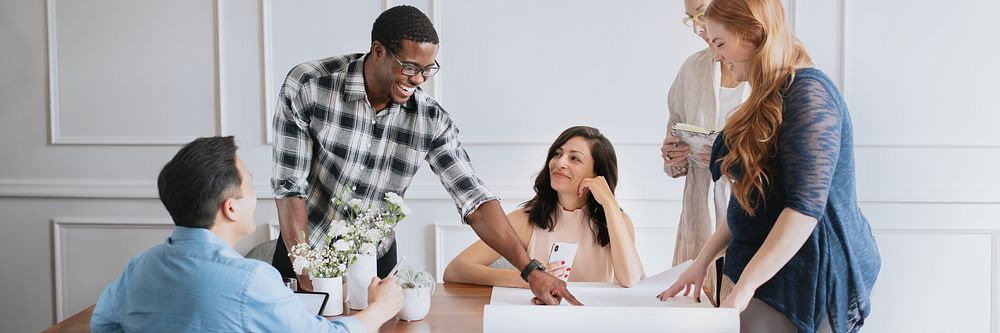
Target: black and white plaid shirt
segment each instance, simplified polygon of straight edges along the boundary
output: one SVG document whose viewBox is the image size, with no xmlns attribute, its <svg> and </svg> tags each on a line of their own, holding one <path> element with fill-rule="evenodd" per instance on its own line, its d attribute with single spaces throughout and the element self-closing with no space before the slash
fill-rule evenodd
<svg viewBox="0 0 1000 333">
<path fill-rule="evenodd" d="M 344 202 L 356 198 L 384 209 L 384 195 L 388 192 L 395 192 L 403 197 L 422 159 L 426 160 L 454 200 L 463 220 L 483 203 L 497 199 L 476 174 L 467 153 L 458 140 L 459 131 L 448 115 L 434 99 L 418 89 L 405 105 L 394 104 L 377 114 L 368 101 L 364 86 L 363 69 L 365 54 L 351 54 L 304 63 L 293 68 L 286 78 L 280 92 L 273 123 L 275 135 L 273 148 L 274 168 L 271 182 L 276 198 L 305 197 L 309 226 L 309 240 L 314 246 L 323 240 L 332 220 L 341 219 L 344 211 L 330 202 L 333 196 L 340 195 L 345 188 L 353 188 L 353 192 L 341 198 Z M 377 250 L 380 258 L 394 242 L 394 235 L 389 235 Z"/>
</svg>

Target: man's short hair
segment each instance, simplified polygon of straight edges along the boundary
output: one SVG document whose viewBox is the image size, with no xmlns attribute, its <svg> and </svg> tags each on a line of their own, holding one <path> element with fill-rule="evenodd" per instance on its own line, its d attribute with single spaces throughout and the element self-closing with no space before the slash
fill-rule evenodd
<svg viewBox="0 0 1000 333">
<path fill-rule="evenodd" d="M 373 24 L 371 42 L 378 41 L 393 53 L 398 53 L 402 47 L 401 40 L 408 40 L 420 43 L 426 43 L 439 44 L 438 35 L 430 20 L 425 14 L 415 7 L 405 5 L 401 5 L 389 9 L 380 14 Z"/>
<path fill-rule="evenodd" d="M 216 213 L 223 200 L 239 193 L 241 179 L 236 163 L 236 147 L 233 135 L 224 137 L 207 137 L 199 138 L 181 148 L 178 152 L 163 168 L 158 177 L 159 197 L 177 226 L 209 229 L 213 226 Z"/>
</svg>

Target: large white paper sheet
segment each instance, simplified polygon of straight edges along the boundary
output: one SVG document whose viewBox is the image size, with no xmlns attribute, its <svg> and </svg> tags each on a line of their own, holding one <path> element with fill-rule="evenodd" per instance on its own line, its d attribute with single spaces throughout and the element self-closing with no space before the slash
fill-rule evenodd
<svg viewBox="0 0 1000 333">
<path fill-rule="evenodd" d="M 584 306 L 580 307 L 548 306 L 488 305 L 484 306 L 484 333 L 530 332 L 651 332 L 718 333 L 735 333 L 739 331 L 739 318 L 735 309 L 646 307 L 606 307 Z"/>
<path fill-rule="evenodd" d="M 701 303 L 695 302 L 693 296 L 683 297 L 683 293 L 666 301 L 659 301 L 656 296 L 676 281 L 679 276 L 692 262 L 688 261 L 658 274 L 642 280 L 636 285 L 630 288 L 624 288 L 615 283 L 572 282 L 568 284 L 568 289 L 576 298 L 587 306 L 642 306 L 665 307 L 701 307 L 710 308 L 709 298 L 702 292 Z M 532 305 L 530 301 L 533 295 L 529 289 L 493 287 L 490 305 Z M 569 306 L 568 302 L 562 302 L 561 306 Z"/>
<path fill-rule="evenodd" d="M 739 332 L 739 314 L 733 309 L 716 309 L 708 301 L 708 297 L 702 292 L 700 303 L 694 301 L 693 294 L 686 297 L 679 295 L 666 301 L 659 301 L 656 296 L 674 282 L 691 263 L 689 261 L 643 280 L 631 288 L 624 288 L 614 283 L 587 283 L 573 282 L 568 284 L 568 290 L 586 306 L 574 307 L 565 302 L 557 306 L 539 306 L 531 304 L 532 292 L 526 289 L 494 287 L 490 304 L 484 307 L 484 332 L 515 332 L 534 331 L 557 332 L 563 331 L 586 332 L 614 332 L 618 331 L 637 332 Z"/>
</svg>

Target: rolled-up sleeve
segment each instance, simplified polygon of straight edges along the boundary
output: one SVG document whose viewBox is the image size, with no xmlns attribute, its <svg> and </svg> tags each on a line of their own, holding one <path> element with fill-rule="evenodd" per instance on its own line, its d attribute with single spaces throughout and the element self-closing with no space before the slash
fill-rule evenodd
<svg viewBox="0 0 1000 333">
<path fill-rule="evenodd" d="M 477 176 L 467 152 L 462 146 L 458 138 L 459 131 L 447 114 L 442 110 L 436 122 L 438 130 L 435 134 L 430 148 L 426 157 L 428 163 L 454 201 L 463 221 L 473 212 L 486 202 L 499 199 L 488 190 L 484 181 Z"/>
<path fill-rule="evenodd" d="M 312 159 L 311 155 L 313 142 L 309 133 L 309 110 L 310 106 L 307 89 L 303 89 L 303 82 L 309 82 L 300 78 L 302 72 L 301 68 L 295 67 L 288 75 L 280 91 L 273 121 L 273 177 L 270 182 L 276 198 L 295 197 L 305 197 L 308 190 L 308 180 Z"/>
</svg>

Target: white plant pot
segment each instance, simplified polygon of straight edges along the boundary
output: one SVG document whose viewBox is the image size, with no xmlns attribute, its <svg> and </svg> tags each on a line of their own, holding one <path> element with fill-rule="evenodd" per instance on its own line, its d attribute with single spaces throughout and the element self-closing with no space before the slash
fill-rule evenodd
<svg viewBox="0 0 1000 333">
<path fill-rule="evenodd" d="M 328 300 L 321 313 L 324 316 L 335 316 L 343 314 L 343 306 L 342 302 L 343 298 L 343 281 L 342 277 L 338 277 L 334 278 L 312 278 L 313 290 L 317 292 L 324 292 L 329 294 Z"/>
<path fill-rule="evenodd" d="M 403 288 L 404 300 L 404 304 L 399 314 L 399 319 L 406 321 L 416 321 L 424 319 L 430 310 L 432 289 L 430 288 L 423 287 L 421 288 Z"/>
<path fill-rule="evenodd" d="M 368 288 L 372 278 L 376 276 L 377 272 L 377 259 L 375 255 L 366 255 L 356 254 L 357 261 L 348 268 L 347 274 L 348 278 L 349 300 L 350 308 L 356 310 L 364 310 L 368 305 Z"/>
</svg>

